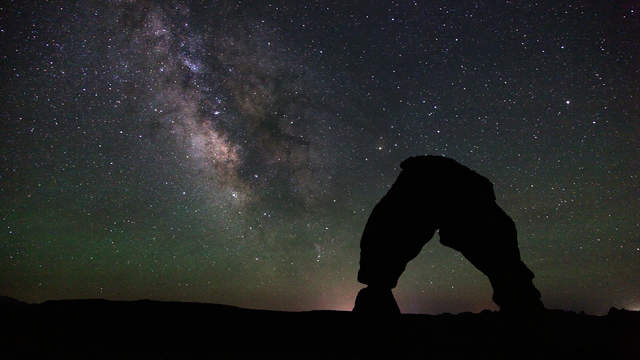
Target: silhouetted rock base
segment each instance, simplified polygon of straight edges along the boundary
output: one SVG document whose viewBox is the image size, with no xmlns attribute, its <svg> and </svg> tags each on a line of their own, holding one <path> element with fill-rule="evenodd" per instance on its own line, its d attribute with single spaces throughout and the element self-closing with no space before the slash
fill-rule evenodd
<svg viewBox="0 0 640 360">
<path fill-rule="evenodd" d="M 90 353 L 94 357 L 111 357 L 114 353 L 142 355 L 165 354 L 165 358 L 181 358 L 184 353 L 205 353 L 213 357 L 218 354 L 235 354 L 242 358 L 249 356 L 323 358 L 378 358 L 386 353 L 389 358 L 472 359 L 558 359 L 563 358 L 640 359 L 640 349 L 637 342 L 640 325 L 640 313 L 612 309 L 607 316 L 595 316 L 559 311 L 547 311 L 541 315 L 527 318 L 509 318 L 495 312 L 431 315 L 404 314 L 378 317 L 339 311 L 283 312 L 242 309 L 225 305 L 147 301 L 122 302 L 98 300 L 72 300 L 68 301 L 50 301 L 40 304 L 2 303 L 0 314 L 7 334 L 0 341 L 1 353 L 39 353 L 60 355 Z"/>
</svg>

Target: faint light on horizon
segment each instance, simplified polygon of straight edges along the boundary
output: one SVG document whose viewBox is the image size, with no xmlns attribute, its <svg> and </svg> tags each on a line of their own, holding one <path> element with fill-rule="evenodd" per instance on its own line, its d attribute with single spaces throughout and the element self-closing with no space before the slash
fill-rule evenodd
<svg viewBox="0 0 640 360">
<path fill-rule="evenodd" d="M 627 310 L 634 311 L 640 311 L 640 303 L 636 303 L 623 307 Z"/>
</svg>

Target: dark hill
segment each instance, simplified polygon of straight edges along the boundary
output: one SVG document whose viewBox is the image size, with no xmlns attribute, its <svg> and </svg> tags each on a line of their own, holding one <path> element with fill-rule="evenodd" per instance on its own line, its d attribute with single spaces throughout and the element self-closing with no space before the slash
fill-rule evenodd
<svg viewBox="0 0 640 360">
<path fill-rule="evenodd" d="M 368 358 L 383 354 L 390 358 L 478 359 L 483 358 L 535 359 L 564 358 L 640 359 L 638 343 L 640 339 L 640 313 L 613 309 L 604 317 L 552 310 L 532 319 L 506 318 L 495 312 L 430 315 L 405 314 L 395 317 L 366 317 L 356 313 L 335 311 L 283 312 L 245 309 L 224 305 L 149 301 L 65 300 L 31 304 L 14 301 L 4 301 L 0 304 L 3 327 L 9 334 L 2 337 L 0 344 L 3 352 L 77 353 L 84 352 L 107 356 L 117 353 L 158 354 L 185 353 L 232 354 L 244 356 L 265 355 L 300 357 Z"/>
</svg>

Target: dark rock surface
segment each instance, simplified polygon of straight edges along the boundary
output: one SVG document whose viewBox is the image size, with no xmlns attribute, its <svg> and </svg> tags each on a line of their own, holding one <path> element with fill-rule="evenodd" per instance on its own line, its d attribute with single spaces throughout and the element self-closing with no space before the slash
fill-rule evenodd
<svg viewBox="0 0 640 360">
<path fill-rule="evenodd" d="M 640 359 L 639 346 L 640 313 L 613 309 L 605 317 L 553 310 L 549 310 L 534 318 L 509 318 L 495 312 L 430 315 L 409 314 L 374 316 L 338 311 L 283 312 L 244 309 L 226 305 L 148 301 L 110 301 L 96 300 L 47 301 L 41 304 L 28 304 L 15 301 L 3 301 L 0 305 L 3 327 L 9 333 L 0 340 L 1 353 L 40 353 L 44 355 L 90 353 L 92 357 L 111 357 L 115 354 L 133 354 L 137 357 L 163 354 L 165 358 L 181 358 L 186 353 L 208 354 L 211 358 L 221 354 L 235 354 L 234 358 L 255 357 L 353 358 L 378 358 L 381 354 L 391 358 L 477 359 L 482 358 L 571 359 L 575 358 Z"/>
<path fill-rule="evenodd" d="M 374 207 L 367 221 L 361 239 L 358 281 L 374 289 L 359 294 L 354 312 L 390 312 L 393 308 L 393 297 L 385 296 L 382 290 L 394 288 L 409 261 L 417 257 L 424 245 L 433 238 L 437 229 L 441 244 L 459 251 L 471 264 L 488 277 L 494 291 L 492 299 L 502 311 L 515 312 L 536 312 L 544 308 L 539 290 L 533 285 L 534 274 L 521 259 L 517 238 L 516 224 L 496 202 L 493 185 L 488 179 L 454 160 L 448 157 L 427 155 L 408 158 L 400 164 L 402 170 L 389 190 Z"/>
</svg>

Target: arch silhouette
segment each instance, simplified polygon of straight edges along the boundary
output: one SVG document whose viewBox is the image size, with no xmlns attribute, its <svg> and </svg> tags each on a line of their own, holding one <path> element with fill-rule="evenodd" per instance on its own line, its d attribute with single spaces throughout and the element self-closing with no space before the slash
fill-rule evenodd
<svg viewBox="0 0 640 360">
<path fill-rule="evenodd" d="M 409 158 L 401 163 L 401 172 L 389 191 L 376 205 L 370 215 L 362 235 L 358 281 L 368 286 L 358 293 L 353 311 L 364 313 L 400 313 L 391 291 L 396 285 L 408 262 L 416 257 L 438 229 L 441 243 L 460 252 L 477 268 L 488 277 L 494 291 L 492 299 L 500 308 L 501 312 L 527 312 L 544 309 L 539 292 L 532 283 L 534 275 L 521 260 L 517 242 L 516 224 L 496 203 L 492 183 L 486 178 L 452 159 L 440 156 L 419 156 Z"/>
</svg>

